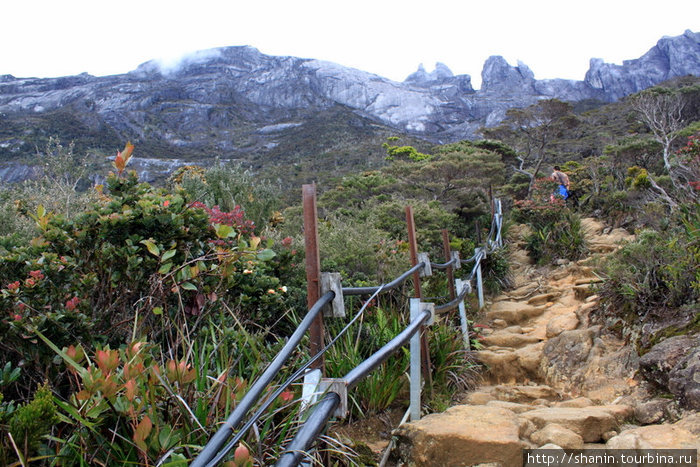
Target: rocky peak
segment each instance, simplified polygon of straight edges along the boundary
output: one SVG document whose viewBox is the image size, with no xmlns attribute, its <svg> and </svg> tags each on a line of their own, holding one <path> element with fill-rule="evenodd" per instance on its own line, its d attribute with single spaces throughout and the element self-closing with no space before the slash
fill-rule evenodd
<svg viewBox="0 0 700 467">
<path fill-rule="evenodd" d="M 481 91 L 489 92 L 514 93 L 521 93 L 525 90 L 532 90 L 535 81 L 534 74 L 527 65 L 519 61 L 516 67 L 510 66 L 502 56 L 492 56 L 487 59 L 482 70 L 482 86 Z"/>
<path fill-rule="evenodd" d="M 684 34 L 676 37 L 665 37 L 659 40 L 656 45 L 640 58 L 632 60 L 625 60 L 622 65 L 606 63 L 600 58 L 591 58 L 589 70 L 585 76 L 584 82 L 592 88 L 603 91 L 608 101 L 613 101 L 671 78 L 679 76 L 700 74 L 700 33 L 695 33 L 687 29 Z"/>
<path fill-rule="evenodd" d="M 137 69 L 127 74 L 139 78 L 152 77 L 159 75 L 170 79 L 191 75 L 224 72 L 229 69 L 239 72 L 246 72 L 250 73 L 268 64 L 273 64 L 283 57 L 274 57 L 263 54 L 257 49 L 251 46 L 229 46 L 198 51 L 186 55 L 176 60 L 171 61 L 151 60 L 139 65 Z"/>
<path fill-rule="evenodd" d="M 427 73 L 422 63 L 419 66 L 417 71 L 408 76 L 404 82 L 410 84 L 422 86 L 430 85 L 450 79 L 454 77 L 452 71 L 444 64 L 440 62 L 437 62 L 434 71 Z"/>
</svg>

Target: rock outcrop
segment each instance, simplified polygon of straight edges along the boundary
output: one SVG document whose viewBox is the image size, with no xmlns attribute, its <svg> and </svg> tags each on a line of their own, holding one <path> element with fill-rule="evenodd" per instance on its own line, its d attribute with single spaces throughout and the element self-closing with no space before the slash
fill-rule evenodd
<svg viewBox="0 0 700 467">
<path fill-rule="evenodd" d="M 697 68 L 700 61 L 698 50 L 700 43 L 700 35 L 687 29 L 683 35 L 671 38 L 665 37 L 658 41 L 657 45 L 651 49 L 644 55 L 638 59 L 624 61 L 622 65 L 604 63 L 602 59 L 591 59 L 589 70 L 586 74 L 584 82 L 593 89 L 601 90 L 608 99 L 615 100 L 653 85 L 674 76 L 697 75 Z"/>
<path fill-rule="evenodd" d="M 700 336 L 676 336 L 664 340 L 656 345 L 640 359 L 640 372 L 647 380 L 653 383 L 660 389 L 668 392 L 678 397 L 682 405 L 695 410 L 700 410 Z"/>
</svg>

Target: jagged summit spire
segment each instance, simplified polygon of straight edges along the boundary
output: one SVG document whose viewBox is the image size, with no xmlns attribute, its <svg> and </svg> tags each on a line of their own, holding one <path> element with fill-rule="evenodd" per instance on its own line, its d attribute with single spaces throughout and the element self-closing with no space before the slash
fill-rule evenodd
<svg viewBox="0 0 700 467">
<path fill-rule="evenodd" d="M 431 72 L 427 73 L 423 64 L 424 63 L 419 64 L 417 71 L 408 76 L 404 82 L 414 84 L 422 85 L 435 82 L 446 79 L 453 78 L 454 75 L 447 65 L 441 62 L 436 62 L 435 69 Z"/>
</svg>

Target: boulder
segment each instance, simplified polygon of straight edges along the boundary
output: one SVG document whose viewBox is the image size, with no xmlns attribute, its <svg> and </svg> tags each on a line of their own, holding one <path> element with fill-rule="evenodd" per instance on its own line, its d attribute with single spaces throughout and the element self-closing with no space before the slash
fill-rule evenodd
<svg viewBox="0 0 700 467">
<path fill-rule="evenodd" d="M 583 449 L 583 438 L 577 433 L 556 423 L 550 423 L 540 430 L 536 431 L 530 435 L 530 440 L 537 445 L 540 446 L 550 443 L 555 444 L 565 449 Z"/>
<path fill-rule="evenodd" d="M 644 378 L 663 390 L 670 392 L 678 397 L 681 405 L 690 409 L 700 410 L 700 335 L 692 336 L 687 335 L 668 338 L 652 347 L 650 351 L 640 358 L 640 373 Z"/>
<path fill-rule="evenodd" d="M 609 440 L 606 445 L 608 449 L 700 449 L 700 437 L 678 426 L 672 425 L 649 425 L 646 426 L 624 431 Z"/>
<path fill-rule="evenodd" d="M 521 414 L 521 417 L 532 421 L 540 429 L 544 428 L 546 425 L 554 423 L 565 427 L 578 434 L 582 438 L 584 442 L 596 442 L 601 440 L 604 433 L 611 431 L 618 426 L 618 422 L 613 415 L 606 411 L 595 407 L 589 407 L 584 409 L 570 408 L 552 408 L 550 407 L 531 411 Z"/>
<path fill-rule="evenodd" d="M 420 420 L 404 424 L 394 431 L 396 442 L 392 455 L 397 463 L 420 466 L 469 466 L 487 463 L 499 463 L 505 466 L 516 466 L 521 464 L 521 455 L 524 445 L 519 438 L 520 424 L 518 418 L 512 411 L 498 407 L 476 406 L 454 406 L 443 413 L 430 415 Z"/>
<path fill-rule="evenodd" d="M 666 399 L 656 399 L 637 405 L 634 409 L 634 415 L 636 419 L 640 424 L 645 425 L 655 424 L 659 423 L 664 419 L 667 406 L 669 405 L 670 401 Z"/>
</svg>

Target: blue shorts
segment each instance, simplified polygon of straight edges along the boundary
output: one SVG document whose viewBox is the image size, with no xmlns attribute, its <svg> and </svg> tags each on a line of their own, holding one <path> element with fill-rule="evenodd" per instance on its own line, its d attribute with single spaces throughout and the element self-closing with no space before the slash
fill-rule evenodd
<svg viewBox="0 0 700 467">
<path fill-rule="evenodd" d="M 569 196 L 569 192 L 568 191 L 564 185 L 559 185 L 557 194 L 566 200 Z"/>
</svg>

